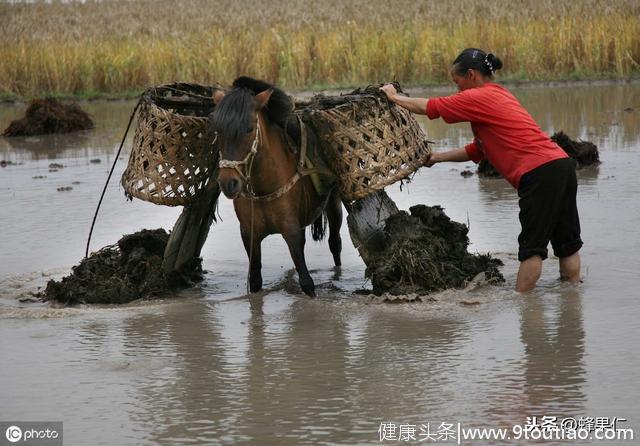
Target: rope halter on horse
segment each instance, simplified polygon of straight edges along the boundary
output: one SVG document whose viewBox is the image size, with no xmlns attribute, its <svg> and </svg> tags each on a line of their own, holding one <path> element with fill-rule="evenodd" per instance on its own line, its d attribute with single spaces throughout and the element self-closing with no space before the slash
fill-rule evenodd
<svg viewBox="0 0 640 446">
<path fill-rule="evenodd" d="M 256 114 L 256 133 L 250 150 L 243 160 L 238 161 L 222 159 L 219 160 L 219 168 L 230 168 L 235 169 L 243 180 L 250 195 L 253 195 L 252 188 L 250 181 L 251 177 L 251 172 L 254 159 L 257 153 L 261 135 L 259 119 L 259 114 Z M 245 172 L 243 173 L 240 167 L 245 165 Z"/>
<path fill-rule="evenodd" d="M 220 159 L 219 164 L 219 168 L 231 168 L 236 170 L 245 183 L 241 195 L 245 198 L 255 201 L 269 202 L 281 197 L 290 191 L 298 181 L 306 176 L 316 173 L 323 175 L 332 176 L 333 174 L 325 169 L 315 168 L 309 169 L 305 168 L 305 164 L 307 149 L 307 132 L 306 127 L 298 115 L 297 119 L 300 125 L 301 137 L 299 156 L 296 171 L 290 179 L 283 185 L 276 190 L 265 195 L 256 196 L 251 183 L 251 178 L 253 163 L 259 147 L 262 141 L 260 128 L 259 115 L 256 115 L 256 134 L 249 152 L 244 159 L 239 161 Z M 245 165 L 245 172 L 243 173 L 240 167 Z"/>
</svg>

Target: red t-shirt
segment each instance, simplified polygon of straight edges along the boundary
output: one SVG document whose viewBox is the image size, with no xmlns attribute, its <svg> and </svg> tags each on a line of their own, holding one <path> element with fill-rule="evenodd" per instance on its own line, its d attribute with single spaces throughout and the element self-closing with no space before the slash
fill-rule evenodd
<svg viewBox="0 0 640 446">
<path fill-rule="evenodd" d="M 445 122 L 452 123 L 470 121 L 475 140 L 465 147 L 470 159 L 477 163 L 485 157 L 516 189 L 523 174 L 543 164 L 556 159 L 569 157 L 568 155 L 542 131 L 530 115 L 507 89 L 495 83 L 489 82 L 482 86 L 465 90 L 447 97 L 429 98 L 425 112 L 430 119 L 442 117 Z"/>
</svg>

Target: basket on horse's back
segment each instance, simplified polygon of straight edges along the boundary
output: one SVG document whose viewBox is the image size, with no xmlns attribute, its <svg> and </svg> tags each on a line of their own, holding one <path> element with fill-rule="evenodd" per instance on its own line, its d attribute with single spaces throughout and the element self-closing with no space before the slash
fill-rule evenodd
<svg viewBox="0 0 640 446">
<path fill-rule="evenodd" d="M 327 161 L 339 179 L 340 192 L 343 199 L 350 201 L 365 197 L 411 175 L 427 161 L 431 152 L 424 132 L 410 112 L 389 102 L 383 93 L 375 86 L 340 97 L 317 96 L 310 102 L 296 111 L 303 116 L 305 121 L 311 123 L 321 141 Z"/>
<path fill-rule="evenodd" d="M 147 89 L 142 96 L 138 112 L 138 120 L 128 165 L 122 177 L 122 184 L 128 197 L 134 197 L 157 204 L 173 206 L 190 204 L 213 178 L 213 172 L 217 168 L 219 153 L 213 137 L 208 130 L 208 116 L 215 107 L 213 96 L 219 87 L 202 86 L 195 84 L 175 83 Z"/>
</svg>

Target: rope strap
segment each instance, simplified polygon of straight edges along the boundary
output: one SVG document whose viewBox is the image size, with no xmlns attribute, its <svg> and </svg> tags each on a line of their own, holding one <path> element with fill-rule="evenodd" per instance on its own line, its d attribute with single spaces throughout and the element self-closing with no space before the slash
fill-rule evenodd
<svg viewBox="0 0 640 446">
<path fill-rule="evenodd" d="M 247 192 L 242 191 L 241 196 L 250 200 L 255 201 L 271 202 L 281 197 L 290 191 L 299 180 L 309 175 L 317 173 L 322 175 L 333 176 L 333 173 L 325 169 L 316 168 L 308 169 L 304 167 L 308 145 L 307 129 L 300 116 L 296 116 L 301 130 L 301 137 L 299 157 L 297 168 L 297 172 L 291 177 L 289 181 L 275 191 L 265 195 L 258 196 L 251 190 Z"/>
</svg>

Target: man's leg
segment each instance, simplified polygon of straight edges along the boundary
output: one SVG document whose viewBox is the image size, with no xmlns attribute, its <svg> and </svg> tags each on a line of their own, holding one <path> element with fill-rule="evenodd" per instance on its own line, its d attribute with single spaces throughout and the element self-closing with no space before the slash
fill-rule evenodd
<svg viewBox="0 0 640 446">
<path fill-rule="evenodd" d="M 580 282 L 580 272 L 581 266 L 579 252 L 575 252 L 575 253 L 569 256 L 560 258 L 560 276 L 561 280 L 569 282 L 575 284 Z"/>
<path fill-rule="evenodd" d="M 516 291 L 521 292 L 529 291 L 534 288 L 541 274 L 543 260 L 541 256 L 535 255 L 521 262 L 517 276 Z"/>
</svg>

